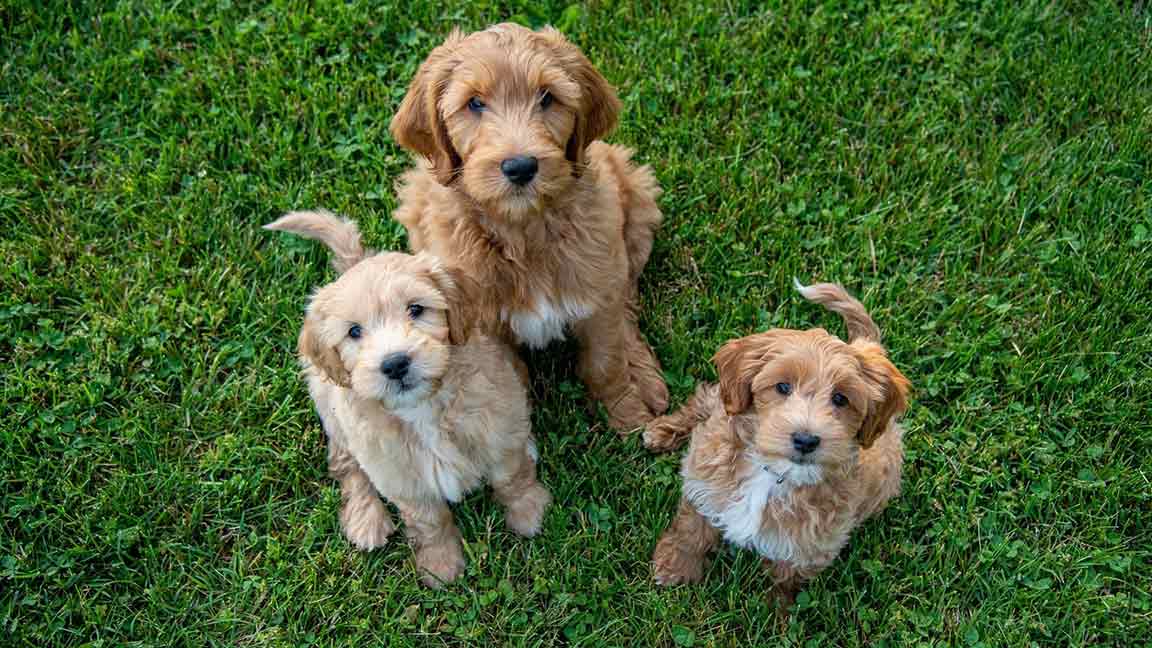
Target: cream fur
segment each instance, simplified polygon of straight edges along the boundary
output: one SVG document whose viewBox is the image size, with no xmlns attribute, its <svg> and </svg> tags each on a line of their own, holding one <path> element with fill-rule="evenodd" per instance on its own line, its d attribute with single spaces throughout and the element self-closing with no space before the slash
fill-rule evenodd
<svg viewBox="0 0 1152 648">
<path fill-rule="evenodd" d="M 526 451 L 532 439 L 526 393 L 501 344 L 479 334 L 454 353 L 452 364 L 438 393 L 409 407 L 391 410 L 328 381 L 326 376 L 309 365 L 305 372 L 314 400 L 331 404 L 329 436 L 340 436 L 368 475 L 378 492 L 387 499 L 457 502 L 489 478 L 506 479 L 506 456 Z"/>
<path fill-rule="evenodd" d="M 551 496 L 535 479 L 536 448 L 531 431 L 527 389 L 514 350 L 499 340 L 471 330 L 470 312 L 460 286 L 467 281 L 429 256 L 388 253 L 358 259 L 353 251 L 362 250 L 355 224 L 321 212 L 296 212 L 269 227 L 294 232 L 329 243 L 336 241 L 346 273 L 314 295 L 299 340 L 300 359 L 309 390 L 329 440 L 329 471 L 342 485 L 341 525 L 348 539 L 363 550 L 381 546 L 394 528 L 390 515 L 379 499 L 381 495 L 399 508 L 424 582 L 432 587 L 454 580 L 465 567 L 460 538 L 448 506 L 488 481 L 505 507 L 508 527 L 524 536 L 538 533 Z M 400 353 L 411 360 L 405 376 L 386 375 L 380 367 Z"/>
</svg>

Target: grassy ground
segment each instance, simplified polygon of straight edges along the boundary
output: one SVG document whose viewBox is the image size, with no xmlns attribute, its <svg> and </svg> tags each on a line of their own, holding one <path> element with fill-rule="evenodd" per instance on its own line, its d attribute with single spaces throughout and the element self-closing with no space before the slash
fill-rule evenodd
<svg viewBox="0 0 1152 648">
<path fill-rule="evenodd" d="M 415 2 L 399 7 L 356 0 L 21 3 L 0 2 L 0 409 L 0 631 L 18 644 L 236 645 L 505 643 L 516 645 L 1134 645 L 1152 638 L 1152 409 L 1152 16 L 1143 2 L 972 2 L 960 0 L 687 3 Z M 678 497 L 675 456 L 650 457 L 635 438 L 620 440 L 588 412 L 566 348 L 534 359 L 543 480 L 557 495 L 542 538 L 528 542 L 508 534 L 490 497 L 478 493 L 457 509 L 471 565 L 465 582 L 440 593 L 420 589 L 402 544 L 366 556 L 351 549 L 337 533 L 337 488 L 324 474 L 322 434 L 294 369 L 294 339 L 308 291 L 331 276 L 317 247 L 257 229 L 288 208 L 326 206 L 361 220 L 373 245 L 401 247 L 402 232 L 390 219 L 393 179 L 408 163 L 385 129 L 416 65 L 454 24 L 475 29 L 505 18 L 561 26 L 620 89 L 626 109 L 614 141 L 635 145 L 665 186 L 666 223 L 644 281 L 644 328 L 664 361 L 676 402 L 713 373 L 707 359 L 724 339 L 774 326 L 840 325 L 789 290 L 790 277 L 843 281 L 869 305 L 918 392 L 908 423 L 905 494 L 859 533 L 836 565 L 810 586 L 786 630 L 775 627 L 758 562 L 746 553 L 722 552 L 702 586 L 661 592 L 650 585 L 647 558 Z"/>
</svg>

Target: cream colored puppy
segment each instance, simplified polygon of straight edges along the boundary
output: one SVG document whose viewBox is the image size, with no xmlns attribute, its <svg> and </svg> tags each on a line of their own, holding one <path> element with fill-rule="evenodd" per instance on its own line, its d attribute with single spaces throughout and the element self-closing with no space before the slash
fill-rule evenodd
<svg viewBox="0 0 1152 648">
<path fill-rule="evenodd" d="M 465 567 L 461 539 L 448 506 L 487 481 L 506 510 L 507 525 L 526 537 L 538 533 L 551 496 L 536 480 L 536 456 L 523 371 L 512 348 L 473 329 L 462 284 L 466 280 L 425 254 L 384 253 L 366 256 L 355 224 L 324 212 L 294 212 L 264 227 L 322 240 L 335 254 L 333 263 L 343 275 L 313 295 L 297 345 L 308 386 L 329 440 L 329 470 L 342 489 L 341 525 L 347 538 L 362 550 L 382 546 L 395 527 L 379 494 L 395 505 L 401 514 L 424 582 L 433 588 L 455 579 Z"/>
</svg>

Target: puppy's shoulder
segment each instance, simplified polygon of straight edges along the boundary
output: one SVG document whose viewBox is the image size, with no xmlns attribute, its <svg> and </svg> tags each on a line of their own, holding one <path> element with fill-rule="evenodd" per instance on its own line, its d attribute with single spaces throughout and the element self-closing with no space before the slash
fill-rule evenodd
<svg viewBox="0 0 1152 648">
<path fill-rule="evenodd" d="M 457 348 L 454 360 L 463 374 L 467 376 L 481 376 L 497 385 L 501 392 L 517 393 L 523 390 L 523 385 L 518 372 L 516 351 L 506 342 L 475 330 L 465 344 Z"/>
<path fill-rule="evenodd" d="M 456 394 L 449 408 L 448 417 L 454 421 L 454 427 L 463 434 L 479 434 L 488 439 L 486 430 L 499 429 L 505 442 L 521 438 L 521 434 L 530 429 L 530 407 L 525 383 L 516 370 L 513 353 L 507 345 L 480 333 L 474 333 L 467 342 L 454 350 L 453 369 Z"/>
<path fill-rule="evenodd" d="M 684 463 L 702 478 L 717 477 L 730 474 L 741 460 L 743 453 L 743 445 L 736 432 L 735 427 L 748 424 L 742 417 L 734 417 L 727 414 L 717 396 L 709 400 L 707 416 L 695 427 Z"/>
<path fill-rule="evenodd" d="M 649 165 L 635 163 L 633 159 L 634 150 L 621 145 L 611 144 L 598 140 L 590 144 L 587 150 L 588 157 L 592 165 L 596 166 L 602 174 L 606 174 L 618 191 L 630 198 L 654 200 L 660 196 L 662 191 Z"/>
<path fill-rule="evenodd" d="M 633 167 L 632 158 L 635 152 L 626 146 L 615 144 L 610 144 L 601 140 L 596 140 L 589 144 L 586 153 L 590 162 L 602 168 L 606 166 L 614 170 L 625 170 Z"/>
<path fill-rule="evenodd" d="M 425 162 L 418 165 L 401 175 L 396 184 L 398 205 L 393 214 L 394 218 L 410 230 L 414 227 L 425 228 L 430 227 L 434 214 L 448 212 L 455 208 L 455 201 L 450 192 L 433 177 Z"/>
</svg>

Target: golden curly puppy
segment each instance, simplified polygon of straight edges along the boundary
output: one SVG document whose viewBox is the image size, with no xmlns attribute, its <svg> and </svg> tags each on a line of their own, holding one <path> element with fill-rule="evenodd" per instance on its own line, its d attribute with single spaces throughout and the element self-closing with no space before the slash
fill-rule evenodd
<svg viewBox="0 0 1152 648">
<path fill-rule="evenodd" d="M 630 150 L 596 141 L 614 129 L 621 105 L 612 87 L 577 48 L 551 27 L 535 31 L 513 24 L 502 24 L 468 35 L 456 31 L 423 62 L 390 126 L 397 143 L 427 159 L 405 175 L 398 186 L 400 205 L 393 216 L 406 227 L 413 251 L 429 251 L 477 280 L 482 287 L 481 316 L 500 322 L 506 339 L 540 349 L 571 331 L 582 345 L 579 372 L 592 394 L 606 406 L 612 425 L 622 431 L 637 428 L 666 409 L 668 396 L 657 359 L 637 328 L 637 285 L 662 217 L 655 201 L 661 192 L 649 169 L 632 164 Z"/>
<path fill-rule="evenodd" d="M 802 331 L 778 329 L 728 342 L 715 356 L 720 385 L 702 385 L 691 400 L 676 413 L 651 421 L 644 433 L 645 444 L 653 450 L 669 450 L 692 438 L 682 463 L 683 491 L 676 517 L 660 539 L 653 555 L 654 580 L 664 585 L 700 580 L 707 552 L 721 539 L 756 551 L 769 563 L 778 594 L 789 602 L 803 582 L 831 564 L 858 524 L 884 507 L 899 492 L 902 460 L 902 431 L 896 420 L 906 409 L 910 383 L 889 360 L 876 326 L 861 304 L 836 284 L 821 284 L 805 287 L 795 284 L 804 297 L 844 316 L 848 331 L 847 343 L 821 329 Z"/>
<path fill-rule="evenodd" d="M 395 526 L 379 495 L 394 503 L 403 518 L 424 583 L 434 587 L 457 578 L 464 566 L 460 536 L 448 506 L 487 480 L 506 509 L 507 525 L 525 537 L 537 534 L 551 496 L 536 480 L 536 452 L 530 425 L 526 386 L 514 351 L 502 342 L 471 330 L 471 315 L 460 277 L 426 254 L 383 253 L 365 257 L 356 225 L 322 212 L 294 212 L 264 227 L 291 232 L 324 242 L 335 253 L 334 264 L 343 275 L 313 295 L 297 345 L 311 395 L 328 437 L 330 474 L 340 482 L 342 494 L 341 526 L 348 540 L 366 551 L 383 545 Z"/>
</svg>

